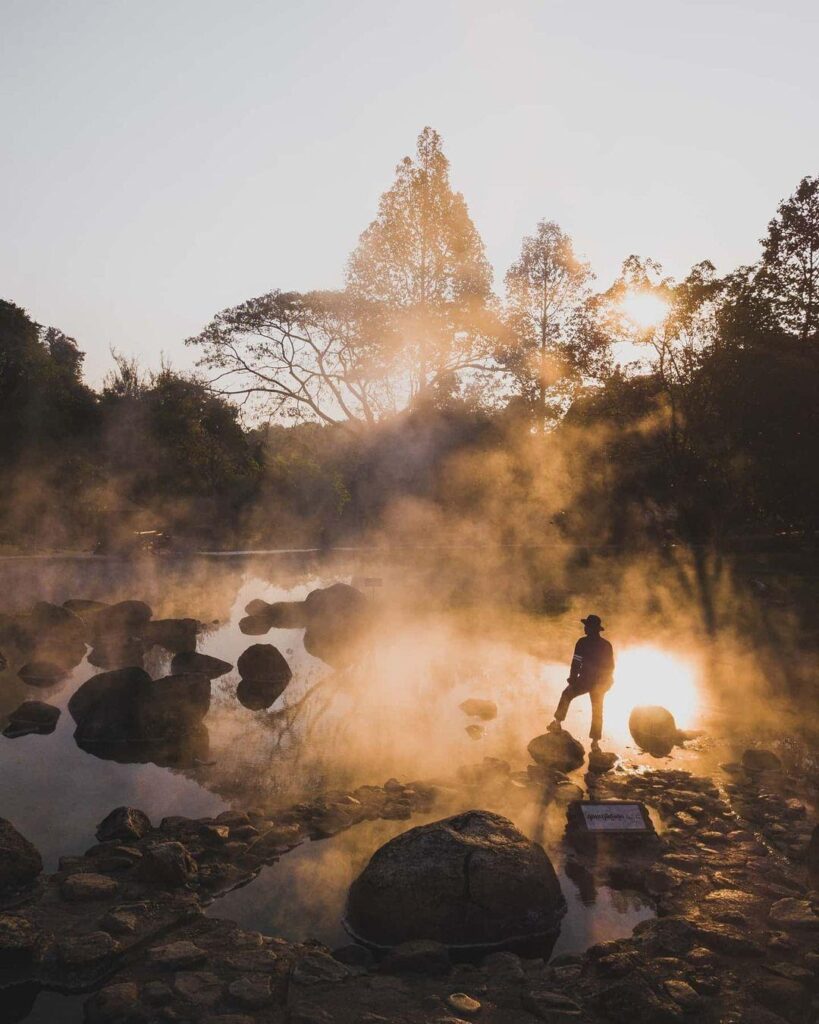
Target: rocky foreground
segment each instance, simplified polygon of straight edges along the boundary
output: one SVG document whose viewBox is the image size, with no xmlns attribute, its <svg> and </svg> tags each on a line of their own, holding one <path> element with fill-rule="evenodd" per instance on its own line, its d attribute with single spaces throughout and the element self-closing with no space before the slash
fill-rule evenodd
<svg viewBox="0 0 819 1024">
<path fill-rule="evenodd" d="M 38 853 L 5 821 L 0 826 L 0 882 L 6 905 L 0 919 L 0 957 L 6 982 L 13 978 L 76 991 L 93 989 L 85 1009 L 88 1024 L 148 1024 L 155 1021 L 218 1024 L 453 1024 L 466 1020 L 502 1024 L 612 1021 L 616 1024 L 673 1024 L 692 1020 L 728 1024 L 802 1024 L 819 1019 L 819 842 L 784 772 L 752 755 L 745 765 L 725 765 L 724 785 L 681 771 L 622 771 L 586 777 L 591 797 L 641 800 L 658 813 L 665 827 L 639 849 L 603 843 L 568 851 L 567 871 L 578 881 L 641 892 L 655 903 L 657 918 L 642 923 L 630 938 L 594 945 L 581 956 L 563 956 L 546 963 L 540 955 L 498 951 L 456 959 L 444 944 L 428 940 L 404 942 L 378 957 L 358 943 L 333 951 L 315 943 L 299 944 L 239 929 L 235 924 L 203 916 L 203 909 L 217 896 L 247 881 L 302 841 L 321 839 L 375 818 L 401 820 L 483 800 L 567 804 L 578 789 L 558 772 L 533 765 L 524 773 L 492 760 L 462 771 L 450 784 L 388 782 L 302 804 L 271 816 L 233 811 L 208 819 L 167 818 L 155 826 L 138 809 L 118 808 L 99 824 L 98 844 L 81 856 L 63 857 L 58 873 L 42 878 Z"/>
</svg>

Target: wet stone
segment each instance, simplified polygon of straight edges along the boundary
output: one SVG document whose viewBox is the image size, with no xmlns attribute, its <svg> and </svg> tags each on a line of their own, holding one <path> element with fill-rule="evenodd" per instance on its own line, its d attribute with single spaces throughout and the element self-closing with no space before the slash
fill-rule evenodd
<svg viewBox="0 0 819 1024">
<path fill-rule="evenodd" d="M 61 883 L 60 890 L 64 899 L 71 902 L 83 902 L 113 898 L 118 889 L 118 885 L 114 880 L 105 875 L 88 872 L 83 872 L 71 875 Z"/>
<path fill-rule="evenodd" d="M 82 968 L 96 965 L 119 951 L 119 945 L 106 931 L 95 931 L 84 935 L 70 936 L 61 939 L 57 945 L 57 955 L 60 962 L 65 966 L 73 968 Z"/>
<path fill-rule="evenodd" d="M 15 829 L 11 822 L 0 817 L 0 895 L 5 891 L 14 891 L 28 887 L 33 883 L 42 871 L 42 861 L 39 853 L 33 845 Z"/>
<path fill-rule="evenodd" d="M 770 910 L 769 918 L 772 924 L 789 930 L 796 929 L 805 929 L 814 930 L 819 929 L 819 916 L 814 911 L 811 904 L 808 900 L 802 900 L 794 898 L 785 898 L 774 903 Z"/>
<path fill-rule="evenodd" d="M 140 878 L 144 881 L 152 882 L 171 888 L 184 885 L 197 871 L 196 863 L 182 844 L 178 842 L 173 841 L 150 846 L 144 853 L 139 869 Z"/>
<path fill-rule="evenodd" d="M 33 951 L 37 943 L 37 933 L 33 925 L 24 918 L 8 914 L 0 914 L 0 963 L 29 954 Z"/>
<path fill-rule="evenodd" d="M 678 979 L 671 979 L 662 983 L 665 991 L 683 1010 L 689 1013 L 697 1011 L 702 1005 L 703 1001 L 701 996 L 686 981 Z"/>
<path fill-rule="evenodd" d="M 524 991 L 521 999 L 523 1007 L 548 1024 L 558 1024 L 565 1020 L 566 1024 L 574 1020 L 579 1020 L 582 1011 L 577 1003 L 563 994 L 550 990 L 544 985 L 532 985 Z"/>
<path fill-rule="evenodd" d="M 175 970 L 200 964 L 206 959 L 206 952 L 190 941 L 182 940 L 150 948 L 147 953 L 147 961 L 157 966 L 170 970 Z"/>
<path fill-rule="evenodd" d="M 100 919 L 100 927 L 106 931 L 113 935 L 130 935 L 136 933 L 138 926 L 138 918 L 134 913 L 123 910 L 113 910 Z"/>
<path fill-rule="evenodd" d="M 151 821 L 145 813 L 137 808 L 121 806 L 110 812 L 97 827 L 96 837 L 99 842 L 113 841 L 128 842 L 140 839 L 152 828 Z"/>
<path fill-rule="evenodd" d="M 152 1005 L 163 1005 L 170 1001 L 173 997 L 172 991 L 169 985 L 156 981 L 147 981 L 142 988 L 142 997 L 144 1001 Z"/>
<path fill-rule="evenodd" d="M 307 986 L 329 983 L 337 983 L 349 977 L 350 972 L 347 967 L 326 954 L 316 952 L 299 959 L 292 969 L 291 976 L 291 981 L 298 985 Z"/>
<path fill-rule="evenodd" d="M 279 966 L 279 957 L 274 951 L 266 948 L 262 948 L 230 953 L 222 957 L 222 961 L 231 969 L 243 972 L 275 972 Z"/>
<path fill-rule="evenodd" d="M 214 1005 L 220 998 L 223 986 L 221 980 L 213 973 L 202 971 L 200 972 L 180 972 L 175 975 L 173 982 L 173 990 L 177 995 L 199 1007 L 209 1007 Z"/>
<path fill-rule="evenodd" d="M 236 980 L 229 985 L 228 992 L 230 998 L 242 1007 L 249 1009 L 261 1008 L 271 1000 L 271 984 L 269 976 L 261 975 L 250 975 Z"/>
<path fill-rule="evenodd" d="M 119 982 L 107 986 L 89 998 L 85 1004 L 85 1019 L 88 1024 L 142 1024 L 147 1020 L 147 1016 L 140 1006 L 138 999 L 139 993 L 135 982 Z"/>
</svg>

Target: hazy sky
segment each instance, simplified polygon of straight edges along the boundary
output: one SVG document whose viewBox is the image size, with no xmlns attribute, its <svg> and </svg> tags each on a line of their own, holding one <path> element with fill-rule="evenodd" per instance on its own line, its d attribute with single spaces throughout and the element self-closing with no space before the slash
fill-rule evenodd
<svg viewBox="0 0 819 1024">
<path fill-rule="evenodd" d="M 176 367 L 190 366 L 195 356 L 181 344 L 221 308 L 273 288 L 304 289 L 339 285 L 345 260 L 420 129 L 428 123 L 442 132 L 455 186 L 464 193 L 500 282 L 524 235 L 544 216 L 568 229 L 606 286 L 629 252 L 656 257 L 676 276 L 704 257 L 723 270 L 757 258 L 757 242 L 777 204 L 805 174 L 819 174 L 816 55 L 819 50 L 819 5 L 813 0 L 539 0 L 412 0 L 323 0 L 0 0 L 0 295 L 26 307 L 35 319 L 73 334 L 87 353 L 88 378 L 96 384 L 110 364 L 110 345 L 156 366 L 162 351 Z"/>
</svg>

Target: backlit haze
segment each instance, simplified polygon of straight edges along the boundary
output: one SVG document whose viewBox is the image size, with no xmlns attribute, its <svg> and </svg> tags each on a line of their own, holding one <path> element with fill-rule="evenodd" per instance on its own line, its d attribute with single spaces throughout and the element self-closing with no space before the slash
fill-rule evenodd
<svg viewBox="0 0 819 1024">
<path fill-rule="evenodd" d="M 110 366 L 110 345 L 155 367 L 162 353 L 178 368 L 190 367 L 196 355 L 181 344 L 218 310 L 273 288 L 304 289 L 339 286 L 347 258 L 401 157 L 413 151 L 417 133 L 428 123 L 442 133 L 455 187 L 463 192 L 495 270 L 495 286 L 540 218 L 553 219 L 570 233 L 606 288 L 628 253 L 652 256 L 677 278 L 699 259 L 710 258 L 721 272 L 758 258 L 757 240 L 776 205 L 817 162 L 815 53 L 819 15 L 815 3 L 693 0 L 557 2 L 417 2 L 413 4 L 180 0 L 1 1 L 0 10 L 0 109 L 4 141 L 0 173 L 0 296 L 24 305 L 39 323 L 59 325 L 87 351 L 87 378 L 96 385 Z"/>
</svg>

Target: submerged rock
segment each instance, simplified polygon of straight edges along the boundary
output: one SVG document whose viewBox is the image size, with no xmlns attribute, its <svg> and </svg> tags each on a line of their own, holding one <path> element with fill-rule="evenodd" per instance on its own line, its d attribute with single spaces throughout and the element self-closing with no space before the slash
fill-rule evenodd
<svg viewBox="0 0 819 1024">
<path fill-rule="evenodd" d="M 194 673 L 203 675 L 212 680 L 225 674 L 231 670 L 233 666 L 229 663 L 213 656 L 193 651 L 177 652 L 171 662 L 171 673 L 176 674 Z"/>
<path fill-rule="evenodd" d="M 31 734 L 46 735 L 54 732 L 60 715 L 60 709 L 40 701 L 25 701 L 9 715 L 8 724 L 2 734 L 8 738 L 16 738 Z"/>
<path fill-rule="evenodd" d="M 451 946 L 478 946 L 499 945 L 520 938 L 556 933 L 566 906 L 555 871 L 543 848 L 527 839 L 509 820 L 490 812 L 475 810 L 406 831 L 379 848 L 350 888 L 345 922 L 353 935 L 373 945 L 388 947 L 415 940 L 429 940 Z"/>
<path fill-rule="evenodd" d="M 574 770 L 582 766 L 585 760 L 585 751 L 583 745 L 564 729 L 559 732 L 542 734 L 531 740 L 527 748 L 529 754 L 536 763 L 543 766 L 565 772 Z"/>
<path fill-rule="evenodd" d="M 43 869 L 42 860 L 38 851 L 8 820 L 0 817 L 0 897 L 29 887 L 37 878 Z"/>
<path fill-rule="evenodd" d="M 629 731 L 638 747 L 656 757 L 666 757 L 681 739 L 673 715 L 666 709 L 660 706 L 641 706 L 633 709 L 629 718 Z"/>
<path fill-rule="evenodd" d="M 484 699 L 470 698 L 460 703 L 459 708 L 469 717 L 476 717 L 484 721 L 493 720 L 497 715 L 498 711 L 497 704 L 493 701 Z"/>
<path fill-rule="evenodd" d="M 476 724 L 470 724 L 465 727 L 466 733 L 474 740 L 478 740 L 484 737 L 486 731 L 484 726 Z"/>
</svg>

